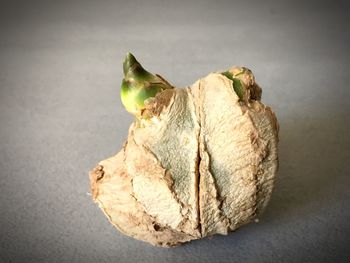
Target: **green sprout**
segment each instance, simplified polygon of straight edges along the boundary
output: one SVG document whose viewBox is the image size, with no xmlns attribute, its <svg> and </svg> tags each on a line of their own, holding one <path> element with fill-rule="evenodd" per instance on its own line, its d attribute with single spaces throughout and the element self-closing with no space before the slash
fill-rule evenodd
<svg viewBox="0 0 350 263">
<path fill-rule="evenodd" d="M 138 118 L 142 118 L 142 113 L 145 109 L 145 103 L 147 99 L 154 97 L 159 93 L 167 89 L 172 89 L 173 87 L 165 80 L 160 76 L 156 74 L 155 75 L 145 70 L 141 65 L 131 53 L 127 53 L 126 57 L 123 64 L 124 78 L 121 85 L 121 100 L 123 104 L 127 111 L 134 115 Z"/>
<path fill-rule="evenodd" d="M 243 85 L 241 81 L 233 75 L 234 74 L 228 71 L 226 71 L 221 73 L 221 74 L 225 76 L 229 79 L 233 81 L 233 88 L 235 92 L 241 101 L 242 99 L 243 101 L 244 92 L 245 90 Z M 236 75 L 240 74 L 242 73 L 239 73 Z"/>
</svg>

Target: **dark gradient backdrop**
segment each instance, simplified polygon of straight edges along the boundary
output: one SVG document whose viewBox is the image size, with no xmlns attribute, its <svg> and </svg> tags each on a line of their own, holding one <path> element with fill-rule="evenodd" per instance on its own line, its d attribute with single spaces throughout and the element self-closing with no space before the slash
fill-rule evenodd
<svg viewBox="0 0 350 263">
<path fill-rule="evenodd" d="M 349 40 L 350 10 L 345 1 L 155 1 L 8 1 L 0 4 L 0 257 L 0 262 L 210 262 L 350 262 L 350 194 L 349 187 L 350 135 Z M 100 160 L 117 152 L 122 145 L 132 118 L 124 111 L 119 98 L 119 86 L 122 76 L 122 61 L 126 51 L 132 51 L 147 68 L 162 75 L 178 86 L 189 85 L 212 70 L 225 69 L 234 64 L 247 66 L 252 69 L 263 89 L 263 101 L 276 111 L 280 124 L 280 167 L 279 178 L 270 204 L 258 224 L 251 224 L 226 237 L 220 236 L 193 242 L 184 246 L 172 249 L 156 248 L 122 235 L 113 228 L 88 194 L 89 190 L 88 171 Z"/>
</svg>

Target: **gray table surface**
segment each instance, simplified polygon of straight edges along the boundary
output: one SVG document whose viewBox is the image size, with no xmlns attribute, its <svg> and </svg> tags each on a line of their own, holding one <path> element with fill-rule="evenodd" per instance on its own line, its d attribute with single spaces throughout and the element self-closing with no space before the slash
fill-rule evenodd
<svg viewBox="0 0 350 263">
<path fill-rule="evenodd" d="M 350 195 L 349 186 L 350 136 L 349 39 L 350 10 L 344 1 L 171 1 L 28 1 L 24 2 L 9 1 L 1 5 L 0 14 L 0 262 L 279 262 L 350 262 Z M 212 71 L 228 68 L 232 65 L 243 65 L 252 69 L 258 82 L 263 88 L 263 102 L 273 107 L 280 122 L 280 166 L 279 175 L 270 204 L 258 223 L 252 223 L 227 236 L 220 236 L 192 242 L 183 246 L 171 249 L 156 248 L 120 234 L 92 201 L 89 192 L 88 172 L 99 161 L 116 153 L 122 145 L 132 118 L 122 107 L 119 96 L 119 87 L 122 77 L 122 61 L 127 51 L 132 51 L 148 70 L 161 74 L 174 84 L 183 87 Z"/>
</svg>

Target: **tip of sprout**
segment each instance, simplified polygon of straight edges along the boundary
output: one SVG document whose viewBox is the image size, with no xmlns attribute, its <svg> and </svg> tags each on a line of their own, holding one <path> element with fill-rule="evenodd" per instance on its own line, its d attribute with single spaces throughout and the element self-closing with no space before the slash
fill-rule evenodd
<svg viewBox="0 0 350 263">
<path fill-rule="evenodd" d="M 123 65 L 123 69 L 124 75 L 126 75 L 129 69 L 136 63 L 138 63 L 138 62 L 132 53 L 128 52 L 126 55 Z"/>
<path fill-rule="evenodd" d="M 125 59 L 125 60 L 129 60 L 133 58 L 134 59 L 135 59 L 134 55 L 130 52 L 127 52 Z"/>
</svg>

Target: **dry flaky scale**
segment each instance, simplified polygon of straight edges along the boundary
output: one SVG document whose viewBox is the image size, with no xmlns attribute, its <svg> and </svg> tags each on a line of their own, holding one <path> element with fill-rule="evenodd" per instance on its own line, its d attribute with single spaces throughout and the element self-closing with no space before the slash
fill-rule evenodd
<svg viewBox="0 0 350 263">
<path fill-rule="evenodd" d="M 253 220 L 262 212 L 270 197 L 278 166 L 277 146 L 278 140 L 278 124 L 275 116 L 271 109 L 260 102 L 261 89 L 255 82 L 253 74 L 246 68 L 234 67 L 225 72 L 212 73 L 196 82 L 192 86 L 182 89 L 173 87 L 159 75 L 154 75 L 144 70 L 129 52 L 124 63 L 124 71 L 125 77 L 122 84 L 122 101 L 127 110 L 137 117 L 130 127 L 127 140 L 118 154 L 100 162 L 96 168 L 90 172 L 91 189 L 94 201 L 98 204 L 113 225 L 125 234 L 158 246 L 170 247 L 192 240 L 215 234 L 225 234 Z"/>
</svg>

